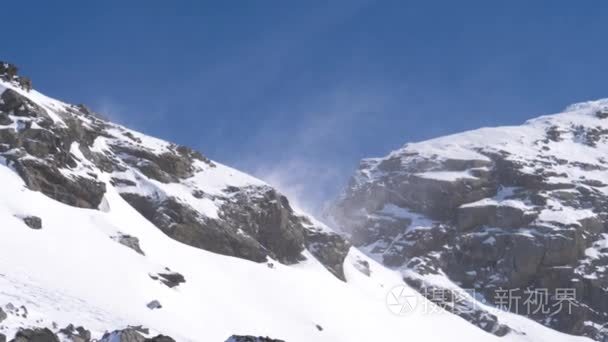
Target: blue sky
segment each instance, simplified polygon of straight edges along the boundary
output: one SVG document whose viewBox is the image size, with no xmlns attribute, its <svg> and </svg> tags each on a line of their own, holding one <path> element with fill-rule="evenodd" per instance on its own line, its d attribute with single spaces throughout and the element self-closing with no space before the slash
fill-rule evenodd
<svg viewBox="0 0 608 342">
<path fill-rule="evenodd" d="M 608 57 L 606 14 L 608 3 L 599 1 L 458 1 L 207 1 L 116 1 L 91 2 L 67 1 L 14 1 L 3 3 L 1 58 L 16 63 L 40 91 L 70 102 L 83 103 L 137 130 L 194 147 L 214 159 L 263 177 L 297 198 L 301 206 L 315 210 L 343 186 L 361 158 L 384 155 L 405 143 L 484 126 L 517 124 L 539 114 L 558 111 L 569 103 L 608 96 L 606 73 Z"/>
</svg>

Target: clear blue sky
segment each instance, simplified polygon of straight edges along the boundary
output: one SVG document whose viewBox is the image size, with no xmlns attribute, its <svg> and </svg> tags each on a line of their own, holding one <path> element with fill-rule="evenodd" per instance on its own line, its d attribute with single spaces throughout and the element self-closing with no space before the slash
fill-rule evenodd
<svg viewBox="0 0 608 342">
<path fill-rule="evenodd" d="M 302 206 L 319 208 L 320 202 L 335 195 L 363 157 L 383 155 L 405 143 L 483 126 L 517 124 L 537 114 L 555 112 L 572 102 L 608 96 L 608 15 L 608 3 L 601 1 L 343 1 L 6 1 L 2 3 L 2 52 L 0 58 L 17 63 L 40 91 L 70 102 L 83 103 L 132 128 L 199 149 L 209 157 L 260 176 L 298 196 Z"/>
</svg>

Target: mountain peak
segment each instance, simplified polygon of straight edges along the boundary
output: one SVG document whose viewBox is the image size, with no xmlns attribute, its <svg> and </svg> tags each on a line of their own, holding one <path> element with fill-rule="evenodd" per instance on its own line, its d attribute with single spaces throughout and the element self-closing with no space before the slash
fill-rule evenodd
<svg viewBox="0 0 608 342">
<path fill-rule="evenodd" d="M 32 83 L 30 78 L 25 76 L 19 75 L 19 68 L 14 64 L 8 62 L 0 61 L 0 79 L 9 82 L 13 83 L 17 85 L 26 91 L 30 91 L 32 88 Z"/>
<path fill-rule="evenodd" d="M 608 98 L 604 98 L 600 99 L 580 102 L 572 104 L 568 106 L 564 109 L 564 112 L 580 111 L 584 110 L 603 111 L 608 111 Z"/>
<path fill-rule="evenodd" d="M 494 302 L 499 291 L 506 289 L 523 297 L 522 289 L 544 290 L 571 289 L 577 293 L 574 299 L 579 310 L 575 313 L 544 314 L 533 312 L 526 315 L 559 331 L 596 338 L 608 336 L 601 326 L 608 315 L 606 289 L 608 285 L 608 233 L 608 112 L 608 98 L 572 104 L 564 112 L 541 116 L 518 126 L 482 128 L 409 144 L 384 157 L 364 160 L 347 187 L 331 208 L 329 214 L 331 221 L 349 233 L 352 242 L 388 266 L 399 268 L 412 286 L 425 293 L 428 289 L 445 288 L 447 284 L 466 289 L 475 289 L 485 301 Z M 488 327 L 492 333 L 503 333 L 502 324 L 509 325 L 500 313 L 492 312 L 495 316 L 492 322 L 482 321 L 475 315 L 461 315 L 473 323 Z M 464 306 L 480 306 L 474 299 Z"/>
</svg>

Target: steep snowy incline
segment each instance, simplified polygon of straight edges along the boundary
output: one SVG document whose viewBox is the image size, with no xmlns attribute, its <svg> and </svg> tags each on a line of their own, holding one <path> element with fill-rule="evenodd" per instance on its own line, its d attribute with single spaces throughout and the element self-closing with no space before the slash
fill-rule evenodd
<svg viewBox="0 0 608 342">
<path fill-rule="evenodd" d="M 406 280 L 421 291 L 446 287 L 448 283 L 477 291 L 481 300 L 497 305 L 501 291 L 510 290 L 510 296 L 523 299 L 506 309 L 524 314 L 555 329 L 600 340 L 608 333 L 602 326 L 608 319 L 608 253 L 607 247 L 608 192 L 608 99 L 571 105 L 564 112 L 532 119 L 520 126 L 484 128 L 406 145 L 385 157 L 365 159 L 347 187 L 328 212 L 329 218 L 351 236 L 351 240 L 385 265 L 402 269 Z M 569 290 L 572 312 L 529 309 L 524 306 L 526 298 L 543 291 L 548 308 L 559 305 L 559 291 Z M 483 318 L 484 309 L 474 315 L 460 314 L 466 319 L 494 333 L 502 334 L 501 317 L 493 317 L 490 324 Z M 468 305 L 478 304 L 474 298 Z"/>
<path fill-rule="evenodd" d="M 7 64 L 0 63 L 0 292 L 0 338 L 39 333 L 58 334 L 63 340 L 82 341 L 70 336 L 75 329 L 61 329 L 71 324 L 88 328 L 95 339 L 116 329 L 141 326 L 105 335 L 103 342 L 127 341 L 126 335 L 142 333 L 155 342 L 168 341 L 153 337 L 161 333 L 180 341 L 224 341 L 232 335 L 269 336 L 291 342 L 306 341 L 394 341 L 406 339 L 432 341 L 460 340 L 493 341 L 500 339 L 434 306 L 404 282 L 401 273 L 386 268 L 352 247 L 343 237 L 307 215 L 293 210 L 287 199 L 266 183 L 210 160 L 194 150 L 159 140 L 109 122 L 85 107 L 66 104 L 47 97 L 30 88 L 32 83 L 6 73 Z M 573 341 L 572 337 L 551 331 L 531 321 L 516 317 L 504 341 Z M 394 315 L 386 304 L 387 294 L 398 285 L 402 295 L 421 304 L 404 316 Z M 433 315 L 423 310 L 424 306 L 433 308 Z M 142 335 L 130 340 L 144 341 Z"/>
<path fill-rule="evenodd" d="M 384 305 L 385 289 L 400 283 L 399 276 L 371 262 L 371 278 L 352 267 L 355 259 L 365 258 L 352 251 L 346 264 L 347 283 L 337 280 L 312 258 L 296 266 L 258 264 L 240 259 L 218 255 L 184 245 L 168 238 L 131 208 L 114 189 L 109 188 L 106 197 L 110 209 L 106 212 L 73 208 L 26 189 L 20 178 L 5 166 L 0 166 L 0 183 L 4 185 L 0 202 L 0 220 L 3 239 L 0 239 L 0 303 L 18 306 L 24 305 L 30 313 L 26 323 L 52 327 L 54 321 L 62 328 L 70 323 L 86 326 L 98 337 L 105 331 L 133 325 L 143 325 L 183 341 L 223 341 L 233 334 L 271 336 L 289 341 L 389 341 L 408 336 L 440 341 L 448 338 L 453 332 L 432 330 L 436 324 L 449 327 L 465 338 L 490 340 L 490 336 L 452 315 L 400 317 L 392 315 Z M 182 274 L 187 281 L 171 289 L 149 275 L 166 272 L 165 267 Z M 127 234 L 139 237 L 144 256 L 111 239 L 118 234 Z M 20 325 L 22 318 L 11 316 L 1 324 L 9 328 L 1 332 L 10 337 Z M 32 230 L 20 218 L 32 215 L 42 218 L 42 230 Z M 163 307 L 152 311 L 146 305 L 157 299 Z"/>
</svg>

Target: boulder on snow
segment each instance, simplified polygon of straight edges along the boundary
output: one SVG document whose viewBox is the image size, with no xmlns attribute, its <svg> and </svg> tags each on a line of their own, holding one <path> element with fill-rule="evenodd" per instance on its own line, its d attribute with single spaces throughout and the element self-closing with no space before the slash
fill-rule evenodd
<svg viewBox="0 0 608 342">
<path fill-rule="evenodd" d="M 112 239 L 125 246 L 133 250 L 139 254 L 144 255 L 145 255 L 139 244 L 139 239 L 136 237 L 126 234 L 119 233 L 119 235 L 117 236 L 112 237 Z"/>
<path fill-rule="evenodd" d="M 144 337 L 136 327 L 129 327 L 122 330 L 116 330 L 110 333 L 106 332 L 102 338 L 99 342 L 176 342 L 173 338 L 163 335 L 158 335 L 154 337 L 148 338 Z"/>
<path fill-rule="evenodd" d="M 162 306 L 158 300 L 153 300 L 147 304 L 147 307 L 152 310 L 157 309 L 163 308 L 162 307 Z"/>
<path fill-rule="evenodd" d="M 345 238 L 340 235 L 333 233 L 311 230 L 313 229 L 307 229 L 304 231 L 305 235 L 307 249 L 333 274 L 338 278 L 344 281 L 346 281 L 343 267 L 344 261 L 350 249 L 351 245 Z"/>
<path fill-rule="evenodd" d="M 145 342 L 146 338 L 134 329 L 130 328 L 120 330 L 116 330 L 110 333 L 106 332 L 100 340 L 99 342 Z"/>
<path fill-rule="evenodd" d="M 38 230 L 42 228 L 42 221 L 39 217 L 35 216 L 25 216 L 21 218 L 23 221 L 29 228 Z"/>
<path fill-rule="evenodd" d="M 90 331 L 80 326 L 75 328 L 73 324 L 69 324 L 69 325 L 62 329 L 60 329 L 59 333 L 65 336 L 69 341 L 74 342 L 87 342 L 91 341 L 92 336 Z"/>
<path fill-rule="evenodd" d="M 357 262 L 352 265 L 359 271 L 365 275 L 369 277 L 371 274 L 370 265 L 368 261 L 366 260 L 357 260 Z"/>
<path fill-rule="evenodd" d="M 185 283 L 185 278 L 182 274 L 175 272 L 171 272 L 171 271 L 167 269 L 168 272 L 162 273 L 151 274 L 149 275 L 152 279 L 157 280 L 158 280 L 168 287 L 172 288 L 176 287 L 182 283 Z"/>
<path fill-rule="evenodd" d="M 608 118 L 608 109 L 604 108 L 596 111 L 595 114 L 596 117 L 602 119 Z"/>
<path fill-rule="evenodd" d="M 23 329 L 17 332 L 15 336 L 10 342 L 58 342 L 60 341 L 56 335 L 48 328 L 36 328 L 32 329 Z"/>
</svg>

